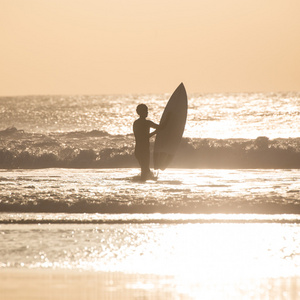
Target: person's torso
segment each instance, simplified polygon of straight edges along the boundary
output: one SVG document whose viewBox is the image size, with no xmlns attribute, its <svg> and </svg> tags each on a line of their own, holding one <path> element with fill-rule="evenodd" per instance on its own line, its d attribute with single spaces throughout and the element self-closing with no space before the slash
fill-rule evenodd
<svg viewBox="0 0 300 300">
<path fill-rule="evenodd" d="M 149 142 L 150 126 L 149 121 L 145 119 L 139 119 L 135 121 L 134 124 L 133 128 L 136 141 L 136 146 L 139 147 L 147 147 L 149 146 Z"/>
</svg>

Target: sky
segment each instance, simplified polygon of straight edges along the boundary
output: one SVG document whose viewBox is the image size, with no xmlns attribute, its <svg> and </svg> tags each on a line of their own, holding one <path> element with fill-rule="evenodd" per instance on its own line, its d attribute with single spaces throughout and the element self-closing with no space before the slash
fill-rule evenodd
<svg viewBox="0 0 300 300">
<path fill-rule="evenodd" d="M 181 81 L 185 83 L 188 93 L 300 91 L 300 0 L 294 0 L 48 0 L 0 0 L 0 96 L 47 94 L 108 94 L 131 93 L 171 93 Z"/>
</svg>

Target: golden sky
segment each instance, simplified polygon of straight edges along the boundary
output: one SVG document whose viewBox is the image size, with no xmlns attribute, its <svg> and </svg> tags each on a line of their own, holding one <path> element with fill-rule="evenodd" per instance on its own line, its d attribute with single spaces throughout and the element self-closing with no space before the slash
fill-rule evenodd
<svg viewBox="0 0 300 300">
<path fill-rule="evenodd" d="M 300 91 L 300 0 L 294 0 L 48 0 L 0 0 L 0 95 L 57 94 L 86 94 L 172 92 L 180 82 L 184 82 L 188 92 L 240 92 L 263 91 Z"/>
</svg>

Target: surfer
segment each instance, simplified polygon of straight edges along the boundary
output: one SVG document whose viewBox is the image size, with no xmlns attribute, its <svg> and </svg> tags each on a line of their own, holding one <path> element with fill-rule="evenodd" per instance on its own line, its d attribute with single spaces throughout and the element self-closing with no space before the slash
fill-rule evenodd
<svg viewBox="0 0 300 300">
<path fill-rule="evenodd" d="M 134 121 L 133 128 L 135 138 L 136 142 L 135 149 L 135 156 L 137 159 L 141 168 L 141 180 L 145 180 L 153 178 L 153 174 L 150 170 L 150 144 L 149 139 L 158 132 L 157 130 L 161 126 L 151 121 L 146 119 L 148 115 L 148 107 L 144 104 L 139 104 L 136 109 L 137 114 L 140 115 L 138 119 Z M 154 128 L 156 130 L 150 133 L 150 128 Z"/>
</svg>

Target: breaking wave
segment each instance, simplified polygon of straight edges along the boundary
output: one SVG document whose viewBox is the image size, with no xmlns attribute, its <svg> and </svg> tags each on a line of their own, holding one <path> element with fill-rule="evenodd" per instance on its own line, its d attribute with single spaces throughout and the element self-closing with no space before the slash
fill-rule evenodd
<svg viewBox="0 0 300 300">
<path fill-rule="evenodd" d="M 21 168 L 25 169 L 44 168 L 113 168 L 138 167 L 134 154 L 134 138 L 133 134 L 123 135 L 112 135 L 104 131 L 95 130 L 89 131 L 78 131 L 63 133 L 49 133 L 45 134 L 35 133 L 29 133 L 13 127 L 0 131 L 0 169 L 14 169 Z M 170 167 L 181 168 L 225 168 L 242 169 L 265 168 L 278 168 L 287 169 L 300 168 L 300 138 L 280 138 L 271 140 L 267 137 L 259 137 L 255 139 L 216 139 L 184 138 Z"/>
<path fill-rule="evenodd" d="M 300 205 L 297 199 L 299 191 L 296 191 L 294 196 L 283 198 L 279 196 L 270 198 L 263 196 L 256 196 L 254 202 L 251 196 L 237 197 L 228 197 L 224 196 L 214 197 L 213 202 L 209 197 L 196 199 L 187 202 L 185 195 L 180 196 L 175 202 L 171 199 L 150 199 L 142 200 L 134 196 L 129 199 L 124 198 L 121 200 L 114 196 L 105 196 L 95 199 L 95 197 L 84 196 L 83 194 L 64 197 L 57 193 L 51 193 L 48 197 L 44 194 L 32 194 L 24 197 L 20 194 L 13 194 L 10 196 L 2 196 L 0 203 L 0 211 L 8 213 L 64 213 L 79 214 L 81 213 L 92 214 L 154 214 L 158 213 L 165 214 L 221 214 L 295 214 L 300 214 Z M 101 219 L 94 222 L 102 223 Z M 40 221 L 46 223 L 48 221 Z"/>
</svg>

